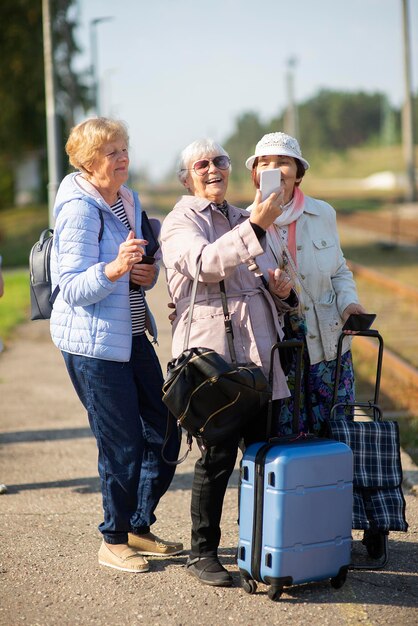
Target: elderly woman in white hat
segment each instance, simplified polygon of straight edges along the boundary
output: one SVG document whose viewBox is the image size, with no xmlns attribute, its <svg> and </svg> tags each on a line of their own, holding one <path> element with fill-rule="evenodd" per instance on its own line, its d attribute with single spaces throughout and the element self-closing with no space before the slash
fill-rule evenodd
<svg viewBox="0 0 418 626">
<path fill-rule="evenodd" d="M 251 171 L 254 185 L 259 188 L 260 174 L 263 170 L 277 168 L 281 169 L 281 183 L 284 194 L 282 213 L 269 228 L 267 234 L 269 246 L 275 255 L 279 267 L 284 268 L 295 284 L 299 295 L 299 311 L 289 316 L 293 333 L 305 342 L 305 356 L 303 366 L 303 395 L 301 405 L 300 429 L 319 434 L 324 431 L 331 407 L 337 348 L 337 343 L 343 324 L 350 314 L 365 313 L 364 308 L 359 303 L 353 275 L 348 268 L 341 249 L 337 230 L 335 210 L 328 203 L 304 195 L 299 186 L 310 164 L 303 157 L 297 140 L 281 131 L 264 135 L 256 146 L 255 153 L 246 160 L 246 167 Z M 349 338 L 346 338 L 343 354 L 338 399 L 340 403 L 354 402 L 354 377 Z M 291 433 L 292 399 L 283 401 L 278 422 L 278 434 Z M 287 381 L 292 391 L 294 382 L 294 372 L 292 367 Z M 351 415 L 342 413 L 338 416 L 350 419 Z"/>
</svg>

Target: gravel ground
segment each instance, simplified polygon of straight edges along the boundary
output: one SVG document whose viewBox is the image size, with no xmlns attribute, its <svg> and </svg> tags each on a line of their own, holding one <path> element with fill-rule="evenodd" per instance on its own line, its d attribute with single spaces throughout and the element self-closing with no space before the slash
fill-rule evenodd
<svg viewBox="0 0 418 626">
<path fill-rule="evenodd" d="M 85 414 L 68 380 L 61 356 L 49 339 L 48 322 L 30 322 L 21 326 L 0 357 L 0 483 L 7 484 L 7 493 L 0 495 L 0 626 L 15 626 L 25 624 L 47 626 L 85 625 L 108 626 L 146 624 L 176 626 L 194 624 L 205 626 L 231 623 L 235 625 L 293 624 L 406 625 L 418 624 L 418 539 L 417 468 L 405 454 L 403 460 L 407 482 L 405 486 L 409 532 L 390 534 L 390 562 L 383 571 L 352 571 L 342 589 L 334 590 L 327 581 L 289 588 L 277 604 L 268 600 L 265 585 L 259 585 L 257 593 L 250 596 L 240 589 L 239 575 L 234 559 L 237 536 L 237 470 L 232 478 L 226 499 L 222 527 L 221 558 L 233 573 L 234 587 L 225 589 L 203 586 L 185 572 L 184 565 L 190 543 L 190 492 L 196 449 L 178 469 L 171 487 L 157 509 L 156 533 L 165 538 L 184 541 L 185 554 L 168 559 L 151 559 L 151 572 L 144 574 L 131 575 L 98 566 L 97 559 L 100 538 L 97 527 L 101 520 L 101 499 L 97 475 L 95 442 L 90 435 Z M 165 287 L 162 280 L 152 295 L 152 306 L 159 318 L 160 332 L 159 355 L 164 366 L 169 356 L 170 329 L 167 319 Z"/>
</svg>

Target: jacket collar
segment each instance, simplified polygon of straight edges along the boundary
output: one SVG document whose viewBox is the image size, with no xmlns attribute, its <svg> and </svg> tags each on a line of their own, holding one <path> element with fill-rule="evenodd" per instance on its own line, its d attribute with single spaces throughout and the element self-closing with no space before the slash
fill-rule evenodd
<svg viewBox="0 0 418 626">
<path fill-rule="evenodd" d="M 132 229 L 135 230 L 135 224 L 140 223 L 139 218 L 139 212 L 137 216 L 135 209 L 134 193 L 126 186 L 121 186 L 118 192 L 122 200 L 126 215 L 130 224 Z M 73 178 L 73 183 L 78 190 L 87 194 L 91 197 L 101 206 L 109 207 L 98 190 L 86 179 L 81 174 L 76 173 Z"/>
<path fill-rule="evenodd" d="M 212 202 L 207 199 L 196 196 L 183 195 L 178 201 L 175 208 L 182 210 L 189 208 L 200 213 L 212 206 Z M 235 206 L 228 203 L 228 213 L 231 226 L 235 226 L 242 217 L 248 218 L 248 212 L 244 209 Z"/>
<path fill-rule="evenodd" d="M 73 180 L 75 185 L 83 191 L 87 193 L 98 201 L 105 202 L 99 191 L 86 179 L 79 173 L 75 173 Z M 122 199 L 125 206 L 125 202 L 129 206 L 133 208 L 134 206 L 134 200 L 132 191 L 128 188 L 124 186 L 121 186 L 118 192 Z"/>
<path fill-rule="evenodd" d="M 307 196 L 305 196 L 304 211 L 304 213 L 309 213 L 315 215 L 320 215 L 320 210 L 318 205 L 316 201 L 314 201 L 311 197 Z"/>
</svg>

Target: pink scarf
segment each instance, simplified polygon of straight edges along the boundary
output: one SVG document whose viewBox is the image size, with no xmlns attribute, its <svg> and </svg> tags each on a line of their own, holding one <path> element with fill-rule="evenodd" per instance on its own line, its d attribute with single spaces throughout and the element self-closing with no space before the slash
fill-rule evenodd
<svg viewBox="0 0 418 626">
<path fill-rule="evenodd" d="M 294 261 L 296 262 L 296 222 L 297 220 L 303 212 L 304 208 L 304 195 L 299 187 L 295 187 L 293 196 L 290 202 L 286 204 L 281 215 L 274 222 L 275 226 L 270 227 L 269 231 L 273 238 L 280 237 L 278 231 L 278 227 L 288 225 L 288 241 L 287 246 L 291 254 Z"/>
</svg>

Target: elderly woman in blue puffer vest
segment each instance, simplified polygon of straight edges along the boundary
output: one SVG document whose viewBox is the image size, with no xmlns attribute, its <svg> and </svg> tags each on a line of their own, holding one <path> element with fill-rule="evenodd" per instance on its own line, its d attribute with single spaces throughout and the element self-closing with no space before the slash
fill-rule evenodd
<svg viewBox="0 0 418 626">
<path fill-rule="evenodd" d="M 54 211 L 56 221 L 51 265 L 53 289 L 58 285 L 59 290 L 51 316 L 51 333 L 53 341 L 61 351 L 73 385 L 88 414 L 89 423 L 98 445 L 98 464 L 103 500 L 104 520 L 99 526 L 103 539 L 99 552 L 99 564 L 120 570 L 135 573 L 149 571 L 146 555 L 173 555 L 182 551 L 183 544 L 161 540 L 149 529 L 156 519 L 154 512 L 160 499 L 171 483 L 175 466 L 166 463 L 161 456 L 167 425 L 167 411 L 161 401 L 163 376 L 154 348 L 147 335 L 147 330 L 156 342 L 156 325 L 146 302 L 145 291 L 153 287 L 158 277 L 158 264 L 148 257 L 142 262 L 147 242 L 141 232 L 141 207 L 137 194 L 124 185 L 129 177 L 128 134 L 124 123 L 104 118 L 88 119 L 72 129 L 66 147 L 70 162 L 78 171 L 65 177 L 58 191 Z M 166 458 L 177 458 L 179 443 L 176 428 L 172 428 L 165 447 Z"/>
</svg>

